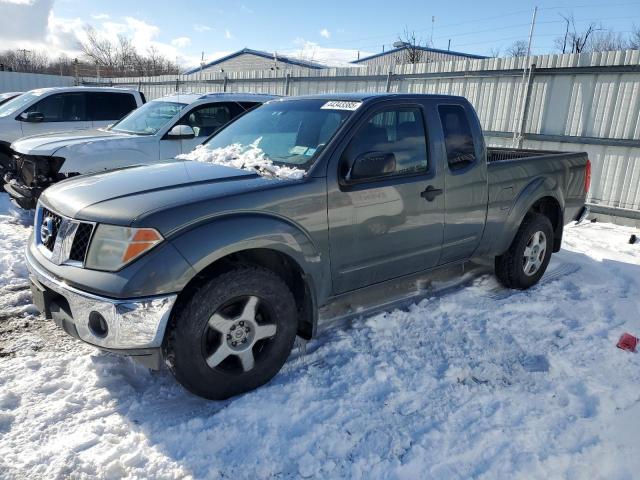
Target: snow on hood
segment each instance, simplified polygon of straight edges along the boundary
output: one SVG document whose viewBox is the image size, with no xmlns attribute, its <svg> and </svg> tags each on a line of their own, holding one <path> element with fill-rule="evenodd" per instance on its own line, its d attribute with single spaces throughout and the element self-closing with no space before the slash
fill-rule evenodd
<svg viewBox="0 0 640 480">
<path fill-rule="evenodd" d="M 204 145 L 199 145 L 191 152 L 177 156 L 178 159 L 189 160 L 215 164 L 256 172 L 260 174 L 289 179 L 302 179 L 306 171 L 297 168 L 277 165 L 270 160 L 258 146 L 263 137 L 260 137 L 253 143 L 247 147 L 237 143 L 225 147 L 214 149 L 209 149 Z"/>
</svg>

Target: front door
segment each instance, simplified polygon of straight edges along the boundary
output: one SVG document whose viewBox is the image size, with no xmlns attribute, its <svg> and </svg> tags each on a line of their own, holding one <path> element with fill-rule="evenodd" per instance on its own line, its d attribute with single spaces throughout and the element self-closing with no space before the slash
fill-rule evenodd
<svg viewBox="0 0 640 480">
<path fill-rule="evenodd" d="M 338 177 L 334 187 L 329 188 L 328 209 L 332 277 L 335 294 L 341 293 L 432 267 L 438 264 L 442 246 L 444 214 L 444 186 L 441 176 L 436 174 L 435 154 L 429 151 L 426 136 L 423 106 L 415 104 L 379 109 L 365 117 L 340 155 L 338 163 Z"/>
<path fill-rule="evenodd" d="M 184 139 L 180 141 L 182 153 L 188 153 L 203 142 L 220 128 L 244 111 L 244 109 L 234 102 L 221 102 L 219 103 L 200 105 L 184 115 L 178 123 L 188 125 L 195 131 L 195 137 L 191 139 Z"/>
<path fill-rule="evenodd" d="M 42 114 L 42 120 L 37 122 L 22 121 L 22 130 L 24 136 L 36 135 L 51 132 L 56 132 L 85 129 L 89 128 L 93 125 L 87 115 L 86 100 L 86 94 L 83 92 L 65 92 L 47 96 L 27 109 L 23 114 L 35 112 Z"/>
</svg>

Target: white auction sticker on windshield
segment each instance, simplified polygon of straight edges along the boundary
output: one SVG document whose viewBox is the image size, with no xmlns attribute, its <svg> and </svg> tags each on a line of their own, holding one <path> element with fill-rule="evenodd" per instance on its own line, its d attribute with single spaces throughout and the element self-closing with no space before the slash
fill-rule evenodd
<svg viewBox="0 0 640 480">
<path fill-rule="evenodd" d="M 352 101 L 330 101 L 322 105 L 321 109 L 326 109 L 345 110 L 354 111 L 360 106 L 362 102 Z"/>
</svg>

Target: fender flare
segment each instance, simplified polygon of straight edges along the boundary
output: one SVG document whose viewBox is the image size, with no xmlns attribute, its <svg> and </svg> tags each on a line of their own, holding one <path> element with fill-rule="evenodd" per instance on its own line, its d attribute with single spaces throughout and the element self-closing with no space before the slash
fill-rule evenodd
<svg viewBox="0 0 640 480">
<path fill-rule="evenodd" d="M 187 281 L 191 281 L 207 268 L 225 257 L 245 251 L 258 249 L 271 250 L 286 256 L 298 266 L 302 273 L 310 295 L 312 320 L 314 332 L 317 322 L 318 303 L 328 296 L 330 288 L 326 287 L 325 279 L 330 278 L 328 258 L 324 262 L 322 251 L 304 229 L 290 220 L 271 213 L 259 212 L 234 212 L 212 218 L 200 223 L 170 234 L 167 238 L 193 268 L 193 274 Z"/>
<path fill-rule="evenodd" d="M 562 215 L 564 211 L 565 200 L 560 186 L 549 178 L 541 177 L 537 177 L 528 183 L 520 192 L 516 198 L 503 225 L 502 232 L 497 238 L 499 239 L 495 248 L 496 255 L 501 255 L 510 247 L 525 216 L 536 203 L 543 198 L 550 197 L 557 201 L 560 207 L 560 214 L 561 216 L 558 229 L 563 227 Z"/>
</svg>

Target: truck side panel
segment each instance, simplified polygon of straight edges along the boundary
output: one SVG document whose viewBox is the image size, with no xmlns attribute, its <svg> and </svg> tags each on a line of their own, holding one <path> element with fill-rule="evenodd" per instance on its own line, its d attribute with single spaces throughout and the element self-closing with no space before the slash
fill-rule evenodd
<svg viewBox="0 0 640 480">
<path fill-rule="evenodd" d="M 561 153 L 488 163 L 489 189 L 487 223 L 481 244 L 475 255 L 500 255 L 508 249 L 524 217 L 531 207 L 539 200 L 546 197 L 551 197 L 557 202 L 562 212 L 561 226 L 574 219 L 579 210 L 583 206 L 586 196 L 584 189 L 585 168 L 587 159 L 585 153 Z"/>
</svg>

